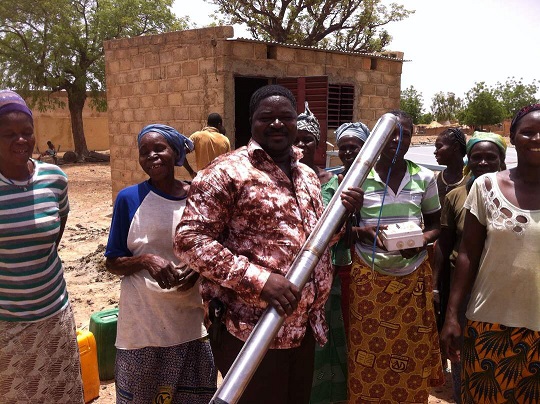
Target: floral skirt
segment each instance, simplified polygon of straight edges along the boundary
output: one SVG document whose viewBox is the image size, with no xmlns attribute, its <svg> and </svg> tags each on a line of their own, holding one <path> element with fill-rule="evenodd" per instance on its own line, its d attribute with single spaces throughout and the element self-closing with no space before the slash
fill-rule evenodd
<svg viewBox="0 0 540 404">
<path fill-rule="evenodd" d="M 349 403 L 428 403 L 429 387 L 442 385 L 444 381 L 441 363 L 439 340 L 436 326 L 433 302 L 432 271 L 427 260 L 413 273 L 402 277 L 385 275 L 372 271 L 355 253 L 351 275 L 350 321 L 348 369 L 348 381 Z"/>
<path fill-rule="evenodd" d="M 524 328 L 507 327 L 503 325 L 469 320 L 464 332 L 464 341 L 461 353 L 462 369 L 461 390 L 463 403 L 508 403 L 535 404 L 540 402 L 540 331 L 534 331 Z"/>
</svg>

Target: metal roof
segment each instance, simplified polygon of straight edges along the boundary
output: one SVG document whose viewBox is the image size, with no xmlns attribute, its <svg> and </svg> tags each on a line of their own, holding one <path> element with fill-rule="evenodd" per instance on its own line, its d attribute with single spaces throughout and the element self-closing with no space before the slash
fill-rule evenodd
<svg viewBox="0 0 540 404">
<path fill-rule="evenodd" d="M 314 46 L 309 46 L 294 44 L 283 43 L 274 41 L 267 41 L 254 39 L 250 38 L 239 37 L 235 38 L 227 39 L 233 41 L 248 42 L 252 42 L 269 45 L 275 45 L 287 47 L 292 48 L 309 50 L 329 52 L 350 55 L 362 56 L 373 57 L 381 59 L 404 62 L 408 62 L 411 60 L 407 60 L 400 58 L 387 56 L 381 53 L 370 53 L 338 50 L 330 49 L 319 48 Z"/>
</svg>

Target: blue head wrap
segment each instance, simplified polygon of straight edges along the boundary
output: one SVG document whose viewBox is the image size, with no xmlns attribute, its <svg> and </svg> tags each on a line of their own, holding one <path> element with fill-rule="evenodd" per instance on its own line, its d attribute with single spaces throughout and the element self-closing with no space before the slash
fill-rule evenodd
<svg viewBox="0 0 540 404">
<path fill-rule="evenodd" d="M 186 154 L 186 149 L 192 151 L 194 147 L 193 142 L 189 139 L 170 126 L 159 124 L 152 124 L 143 128 L 138 135 L 137 142 L 140 147 L 141 140 L 144 135 L 151 132 L 157 133 L 163 136 L 171 147 L 176 151 L 178 157 L 174 164 L 177 166 L 182 166 L 184 162 Z"/>
<path fill-rule="evenodd" d="M 0 115 L 6 114 L 10 112 L 22 112 L 26 114 L 31 118 L 33 118 L 31 111 L 24 100 L 20 95 L 13 91 L 9 90 L 0 90 Z"/>
<path fill-rule="evenodd" d="M 370 134 L 369 128 L 365 124 L 361 122 L 357 122 L 353 123 L 345 123 L 338 127 L 335 132 L 336 138 L 336 143 L 344 136 L 348 135 L 356 137 L 363 141 L 365 143 L 367 139 Z"/>
</svg>

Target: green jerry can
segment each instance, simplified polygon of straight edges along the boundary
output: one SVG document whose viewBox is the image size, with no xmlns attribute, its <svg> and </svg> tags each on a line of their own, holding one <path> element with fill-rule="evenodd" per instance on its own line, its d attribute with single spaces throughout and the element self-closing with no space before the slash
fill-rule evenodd
<svg viewBox="0 0 540 404">
<path fill-rule="evenodd" d="M 89 331 L 94 335 L 96 341 L 99 376 L 99 380 L 109 380 L 114 378 L 116 352 L 115 343 L 117 331 L 118 308 L 113 308 L 94 313 L 90 317 Z"/>
</svg>

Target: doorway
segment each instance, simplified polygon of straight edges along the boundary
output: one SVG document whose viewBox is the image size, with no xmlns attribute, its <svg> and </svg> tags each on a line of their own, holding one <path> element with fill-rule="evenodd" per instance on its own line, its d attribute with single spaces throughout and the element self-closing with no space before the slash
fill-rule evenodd
<svg viewBox="0 0 540 404">
<path fill-rule="evenodd" d="M 235 77 L 235 134 L 234 147 L 235 149 L 247 145 L 251 137 L 251 128 L 249 118 L 249 105 L 252 94 L 258 89 L 266 85 L 271 83 L 271 79 L 267 78 Z"/>
</svg>

